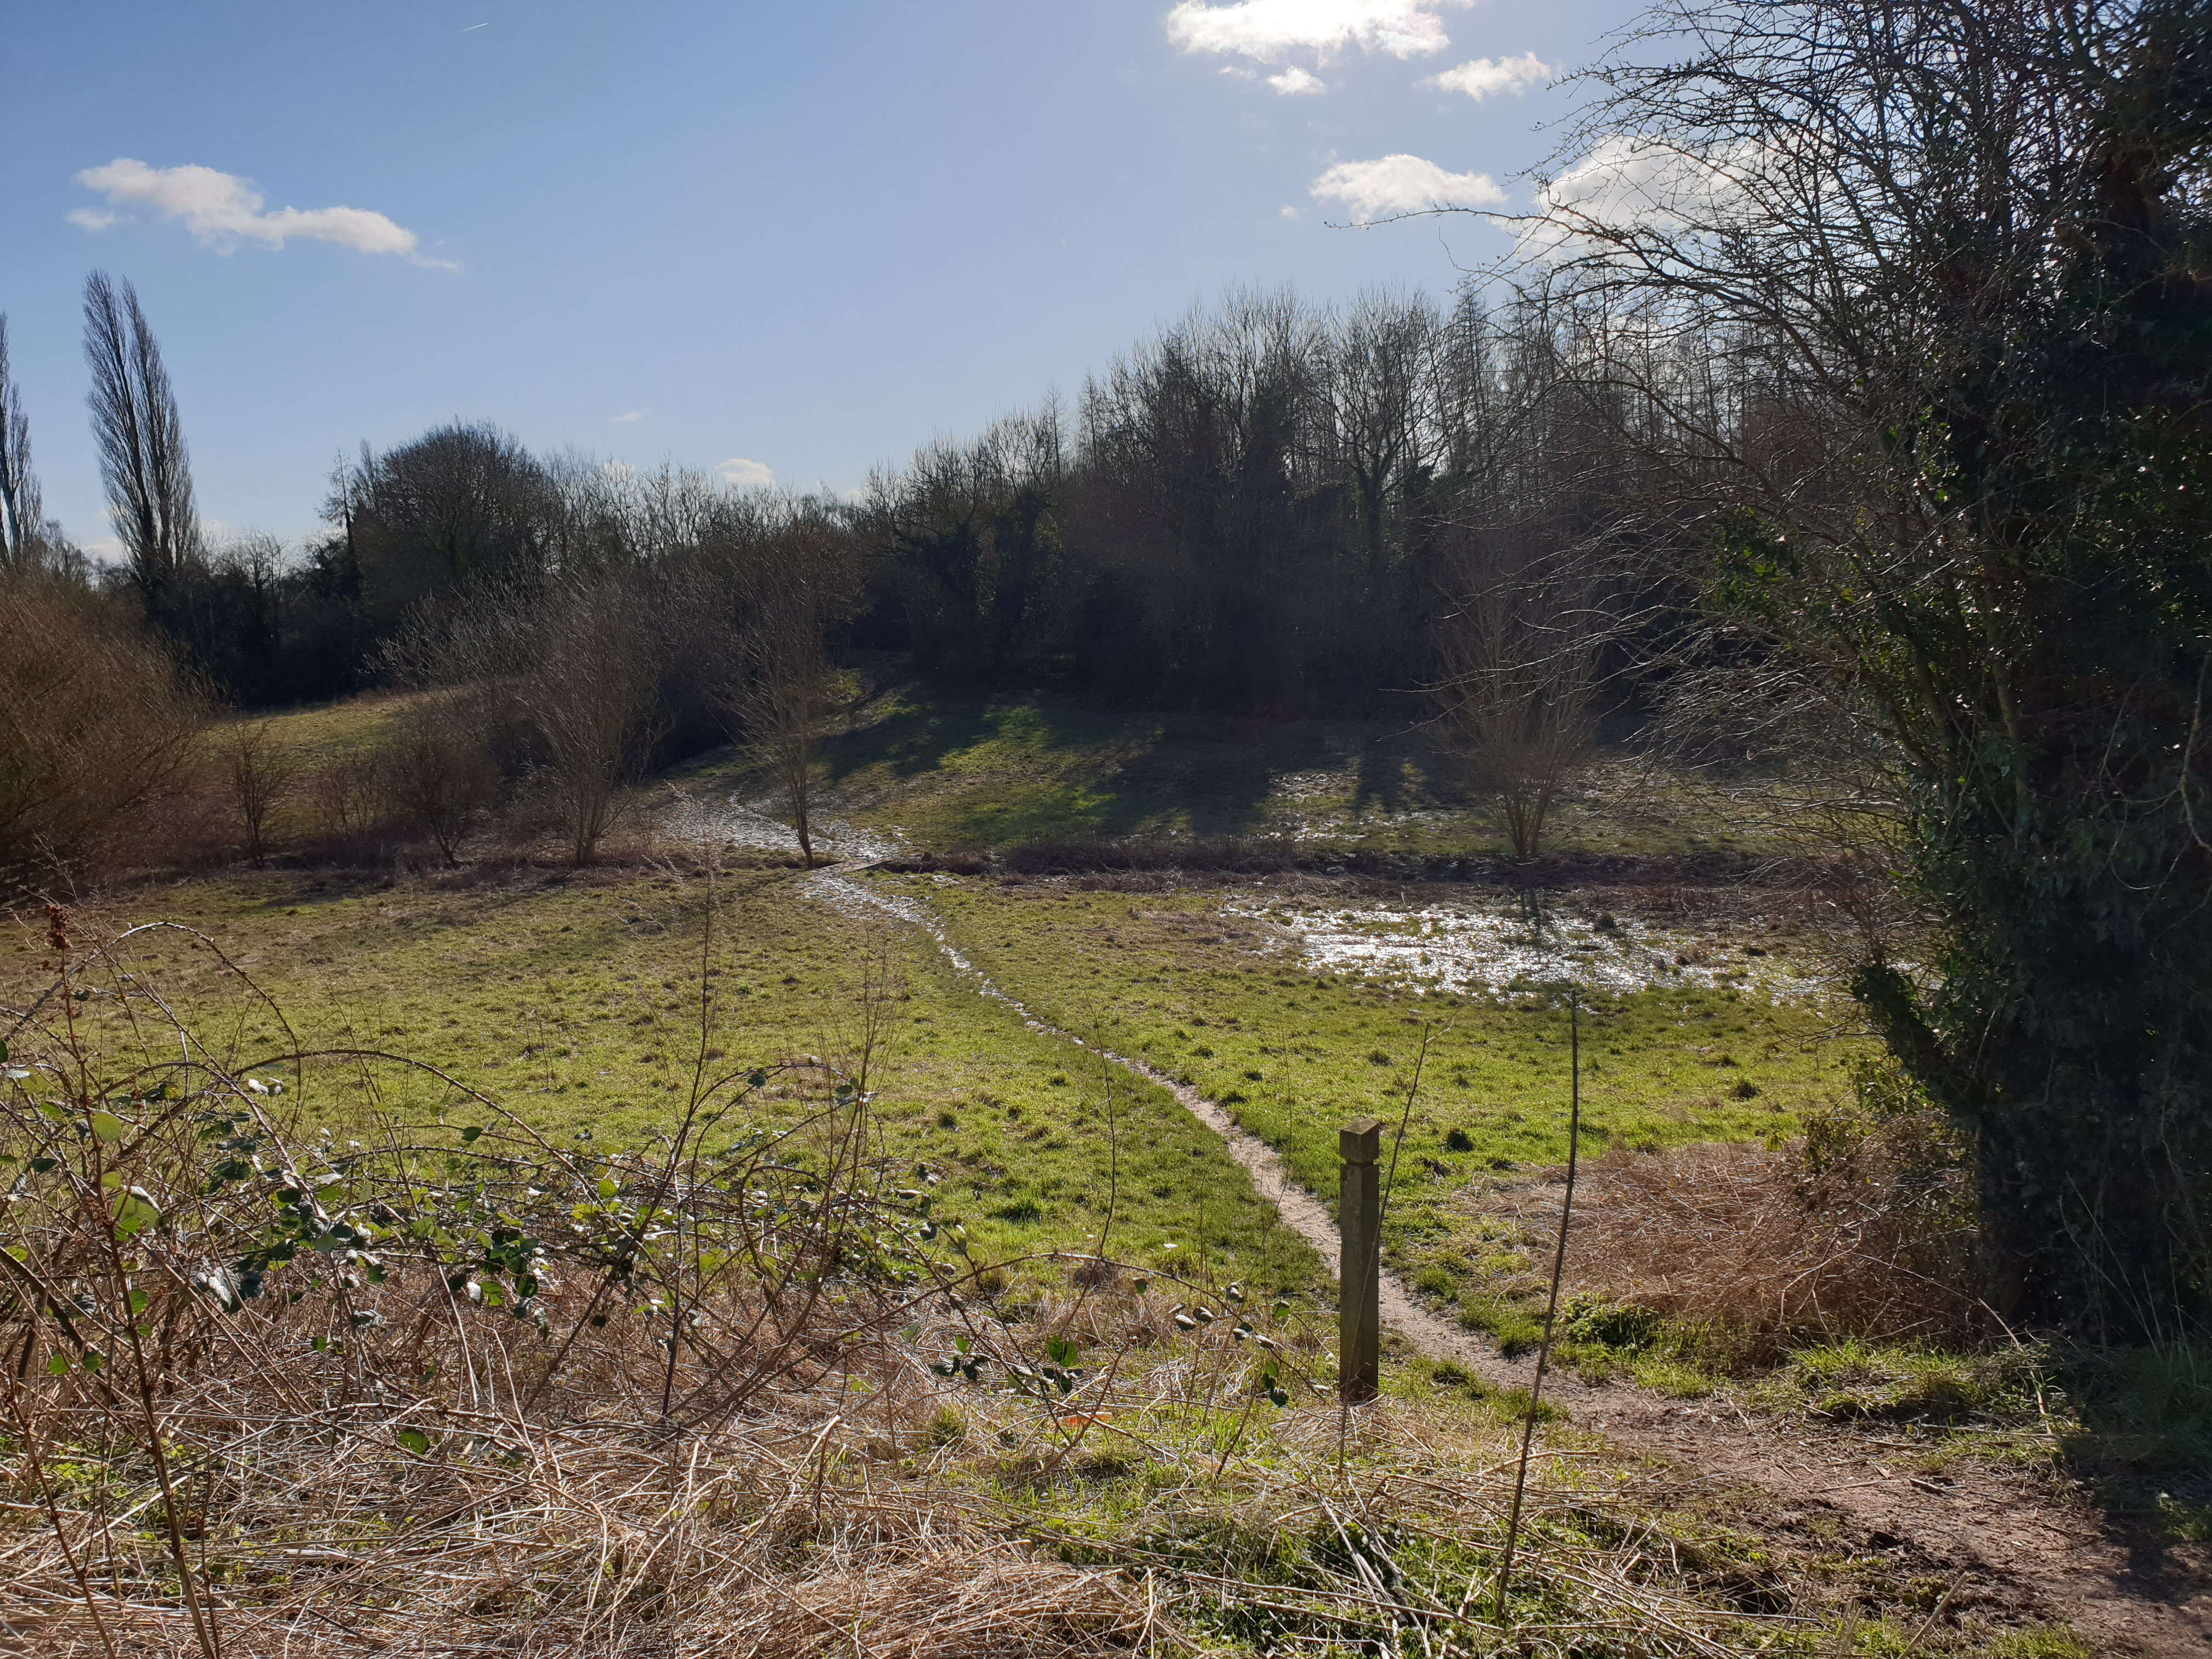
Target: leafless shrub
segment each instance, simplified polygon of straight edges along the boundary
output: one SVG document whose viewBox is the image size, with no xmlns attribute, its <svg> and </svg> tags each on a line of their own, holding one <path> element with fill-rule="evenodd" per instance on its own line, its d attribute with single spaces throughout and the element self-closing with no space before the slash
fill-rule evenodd
<svg viewBox="0 0 2212 1659">
<path fill-rule="evenodd" d="M 303 785 L 319 830 L 324 836 L 349 842 L 374 833 L 388 823 L 394 807 L 384 757 L 378 750 L 366 750 L 346 753 L 308 775 Z"/>
<path fill-rule="evenodd" d="M 204 718 L 204 703 L 191 683 L 118 605 L 67 580 L 33 570 L 0 574 L 0 889 L 82 878 L 141 851 L 155 826 L 157 807 L 178 781 Z"/>
<path fill-rule="evenodd" d="M 422 698 L 411 704 L 398 718 L 396 735 L 378 752 L 373 775 L 363 783 L 389 801 L 404 823 L 430 838 L 448 864 L 458 863 L 459 848 L 475 818 L 491 799 L 498 782 L 496 769 L 462 708 L 449 698 Z"/>
<path fill-rule="evenodd" d="M 219 750 L 222 774 L 242 830 L 246 855 L 257 867 L 265 862 L 269 820 L 278 802 L 290 792 L 296 777 L 296 764 L 272 742 L 272 722 L 261 720 L 234 722 L 224 734 Z"/>
<path fill-rule="evenodd" d="M 1596 582 L 1583 562 L 1542 550 L 1503 532 L 1467 537 L 1457 570 L 1455 602 L 1435 626 L 1441 678 L 1432 692 L 1451 738 L 1486 784 L 1498 791 L 1508 837 L 1516 858 L 1536 854 L 1559 788 L 1592 743 L 1601 615 Z"/>
</svg>

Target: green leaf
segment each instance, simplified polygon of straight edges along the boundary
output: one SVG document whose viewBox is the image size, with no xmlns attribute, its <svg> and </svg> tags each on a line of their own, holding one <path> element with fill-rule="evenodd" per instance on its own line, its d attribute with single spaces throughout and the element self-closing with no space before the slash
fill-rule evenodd
<svg viewBox="0 0 2212 1659">
<path fill-rule="evenodd" d="M 58 1167 L 58 1160 L 46 1157 L 37 1157 L 30 1160 L 29 1166 L 32 1170 L 38 1173 L 50 1173 Z"/>
<path fill-rule="evenodd" d="M 70 1369 L 70 1361 L 66 1356 L 56 1352 L 48 1360 L 46 1369 L 49 1376 L 60 1376 L 66 1375 Z"/>
<path fill-rule="evenodd" d="M 112 1144 L 122 1138 L 125 1126 L 121 1119 L 106 1111 L 97 1111 L 91 1114 L 88 1121 L 91 1131 L 95 1139 L 103 1143 Z"/>
<path fill-rule="evenodd" d="M 482 1126 L 472 1125 L 462 1128 L 460 1132 L 461 1138 L 465 1144 L 474 1142 L 483 1132 Z"/>
<path fill-rule="evenodd" d="M 396 1438 L 402 1447 L 418 1456 L 427 1455 L 430 1449 L 430 1442 L 427 1435 L 419 1430 L 410 1427 L 403 1427 L 396 1431 Z"/>
<path fill-rule="evenodd" d="M 115 1218 L 115 1231 L 118 1238 L 127 1238 L 160 1221 L 161 1212 L 154 1200 L 142 1188 L 134 1187 L 128 1188 L 117 1209 Z"/>
</svg>

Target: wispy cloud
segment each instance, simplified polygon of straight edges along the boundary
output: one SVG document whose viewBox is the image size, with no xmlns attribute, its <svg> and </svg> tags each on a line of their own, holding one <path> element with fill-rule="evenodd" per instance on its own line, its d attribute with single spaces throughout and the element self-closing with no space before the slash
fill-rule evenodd
<svg viewBox="0 0 2212 1659">
<path fill-rule="evenodd" d="M 1430 83 L 1445 90 L 1458 91 L 1477 100 L 1496 93 L 1522 94 L 1533 86 L 1547 82 L 1559 72 L 1555 66 L 1546 64 L 1531 52 L 1517 57 L 1500 59 L 1478 58 L 1431 77 Z"/>
<path fill-rule="evenodd" d="M 761 462 L 742 458 L 732 458 L 717 465 L 713 471 L 726 482 L 742 488 L 764 488 L 774 484 L 775 476 L 772 469 Z"/>
<path fill-rule="evenodd" d="M 642 411 L 635 410 L 610 417 L 610 423 L 628 423 L 641 421 L 643 417 Z"/>
<path fill-rule="evenodd" d="M 1272 63 L 1294 53 L 1311 52 L 1322 62 L 1348 46 L 1385 52 L 1401 59 L 1443 51 L 1450 43 L 1439 13 L 1471 5 L 1474 0 L 1232 0 L 1232 3 L 1206 3 L 1204 0 L 1182 0 L 1169 13 L 1165 26 L 1170 42 L 1182 52 L 1232 54 Z"/>
<path fill-rule="evenodd" d="M 1488 174 L 1477 172 L 1451 173 L 1429 160 L 1407 154 L 1395 154 L 1373 160 L 1336 163 L 1317 176 L 1310 189 L 1316 200 L 1344 203 L 1355 220 L 1364 221 L 1434 208 L 1504 206 L 1508 195 Z"/>
<path fill-rule="evenodd" d="M 275 250 L 295 240 L 327 241 L 368 254 L 395 255 L 416 264 L 459 270 L 458 264 L 422 256 L 417 236 L 380 212 L 343 206 L 306 210 L 287 207 L 264 212 L 264 198 L 248 179 L 196 165 L 157 169 L 134 159 L 119 157 L 105 166 L 77 173 L 76 182 L 104 195 L 110 207 L 143 207 L 168 220 L 179 220 L 201 244 L 227 253 L 246 241 Z M 66 216 L 87 230 L 102 230 L 118 221 L 114 213 L 81 208 Z"/>
<path fill-rule="evenodd" d="M 1281 95 L 1306 95 L 1323 94 L 1328 89 L 1325 82 L 1303 68 L 1293 65 L 1275 75 L 1267 77 L 1267 83 Z"/>
</svg>

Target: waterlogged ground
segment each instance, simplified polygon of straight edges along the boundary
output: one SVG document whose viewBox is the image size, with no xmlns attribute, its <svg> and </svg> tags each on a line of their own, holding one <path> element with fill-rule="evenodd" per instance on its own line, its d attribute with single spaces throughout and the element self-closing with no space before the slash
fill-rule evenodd
<svg viewBox="0 0 2212 1659">
<path fill-rule="evenodd" d="M 1569 911 L 1556 902 L 1547 909 L 1523 897 L 1490 896 L 1411 905 L 1376 902 L 1332 904 L 1230 900 L 1222 905 L 1223 915 L 1259 924 L 1289 937 L 1303 965 L 1319 974 L 1347 973 L 1424 994 L 1431 990 L 1504 1000 L 1541 996 L 1572 985 L 1586 994 L 1616 995 L 1668 986 L 1732 989 L 1777 1001 L 1816 1000 L 1829 988 L 1821 969 L 1772 944 L 1716 938 L 1711 929 L 1666 925 L 1583 906 Z"/>
</svg>

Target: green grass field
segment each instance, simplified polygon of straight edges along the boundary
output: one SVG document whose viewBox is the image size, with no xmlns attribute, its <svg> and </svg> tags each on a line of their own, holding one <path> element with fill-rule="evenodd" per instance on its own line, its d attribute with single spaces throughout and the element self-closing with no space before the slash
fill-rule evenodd
<svg viewBox="0 0 2212 1659">
<path fill-rule="evenodd" d="M 1279 1224 L 1218 1143 L 1160 1090 L 1113 1073 L 1111 1134 L 1103 1079 L 1073 1045 L 1028 1030 L 1004 1005 L 977 997 L 911 929 L 888 933 L 800 895 L 798 872 L 726 874 L 718 885 L 716 937 L 702 964 L 712 1000 L 703 1045 L 722 1069 L 806 1054 L 849 1061 L 861 967 L 872 951 L 886 953 L 902 984 L 887 1054 L 872 1082 L 882 1151 L 938 1174 L 939 1218 L 963 1224 L 984 1257 L 1097 1249 L 1112 1205 L 1111 1254 L 1167 1267 L 1202 1260 L 1211 1278 L 1307 1291 L 1324 1282 L 1310 1251 Z M 539 872 L 477 882 L 352 883 L 286 874 L 194 882 L 138 893 L 83 918 L 94 929 L 167 919 L 201 930 L 280 1007 L 303 1048 L 372 1048 L 432 1062 L 553 1136 L 589 1130 L 603 1146 L 666 1128 L 684 1109 L 700 1050 L 704 880 L 611 871 L 578 877 Z M 247 1063 L 289 1047 L 274 1016 L 183 934 L 143 936 L 131 969 L 163 990 L 212 1050 Z M 477 1109 L 428 1076 L 381 1065 L 349 1081 L 325 1081 L 302 1103 L 322 1120 L 345 1126 L 374 1103 L 413 1121 L 465 1122 Z M 21 1003 L 35 992 L 43 935 L 23 916 L 5 999 Z M 129 1034 L 88 1004 L 95 1043 L 127 1048 Z M 802 1101 L 769 1099 L 758 1109 L 771 1115 L 802 1110 Z"/>
<path fill-rule="evenodd" d="M 1273 1146 L 1301 1182 L 1334 1203 L 1339 1126 L 1370 1115 L 1385 1120 L 1387 1146 L 1406 1126 L 1384 1231 L 1389 1260 L 1431 1294 L 1483 1314 L 1492 1281 L 1522 1271 L 1518 1253 L 1503 1255 L 1483 1199 L 1489 1186 L 1565 1162 L 1571 1034 L 1564 995 L 1529 987 L 1508 995 L 1450 994 L 1310 969 L 1291 945 L 1252 919 L 1269 895 L 1240 889 L 1146 895 L 878 875 L 885 889 L 927 894 L 964 954 L 1045 1018 L 1148 1062 L 1228 1107 L 1241 1126 Z M 1736 986 L 1673 985 L 1620 994 L 1590 993 L 1582 1003 L 1583 1154 L 1657 1150 L 1705 1140 L 1781 1140 L 1798 1133 L 1802 1113 L 1848 1094 L 1847 1063 L 1866 1049 L 1817 1004 L 1776 1000 Z M 1429 1047 L 1409 1115 L 1407 1103 L 1425 1038 Z"/>
<path fill-rule="evenodd" d="M 1242 1171 L 1164 1093 L 1113 1073 L 1116 1134 L 1106 1134 L 1105 1079 L 1080 1048 L 1034 1030 L 954 975 L 917 928 L 859 920 L 806 894 L 799 872 L 755 867 L 723 877 L 711 956 L 698 955 L 707 901 L 699 879 L 614 866 L 590 872 L 520 867 L 434 878 L 279 872 L 144 889 L 107 909 L 106 923 L 172 918 L 210 932 L 284 1010 L 306 1047 L 369 1047 L 434 1062 L 552 1133 L 635 1139 L 665 1127 L 683 1107 L 701 1045 L 699 985 L 713 992 L 706 1047 L 724 1066 L 847 1050 L 861 959 L 888 950 L 907 988 L 878 1092 L 886 1151 L 939 1170 L 981 1251 L 1095 1249 L 1113 1187 L 1114 1253 L 1284 1286 L 1322 1287 L 1320 1267 L 1253 1197 Z M 1395 1171 L 1388 1245 L 1395 1267 L 1478 1317 L 1518 1264 L 1485 1213 L 1484 1191 L 1565 1159 L 1566 1019 L 1558 996 L 1429 994 L 1309 963 L 1262 915 L 1264 890 L 1188 890 L 1145 896 L 874 873 L 868 882 L 933 908 L 967 955 L 1048 1021 L 1145 1060 L 1224 1104 L 1315 1192 L 1334 1194 L 1338 1124 L 1366 1115 L 1398 1123 L 1425 1030 L 1431 1047 Z M 825 815 L 933 849 L 1098 836 L 1242 836 L 1436 854 L 1498 851 L 1487 806 L 1440 772 L 1418 733 L 1357 723 L 1259 723 L 1088 713 L 1028 702 L 936 700 L 896 683 L 869 696 L 824 746 Z M 1807 1002 L 1771 1003 L 1748 981 L 1598 995 L 1585 1007 L 1583 1152 L 1793 1135 L 1804 1109 L 1834 1095 L 1852 1047 Z M 1616 762 L 1598 766 L 1561 815 L 1559 845 L 1665 853 L 1766 844 L 1771 822 L 1724 789 Z M 302 775 L 374 747 L 406 700 L 366 698 L 276 718 L 274 745 Z M 145 964 L 243 1054 L 281 1046 L 272 1019 L 227 989 L 206 955 L 167 943 Z M 672 781 L 705 800 L 750 787 L 742 760 L 723 750 L 679 769 Z M 425 1077 L 378 1071 L 378 1103 L 420 1119 L 451 1105 Z M 335 1120 L 363 1108 L 360 1090 L 314 1103 Z"/>
</svg>

